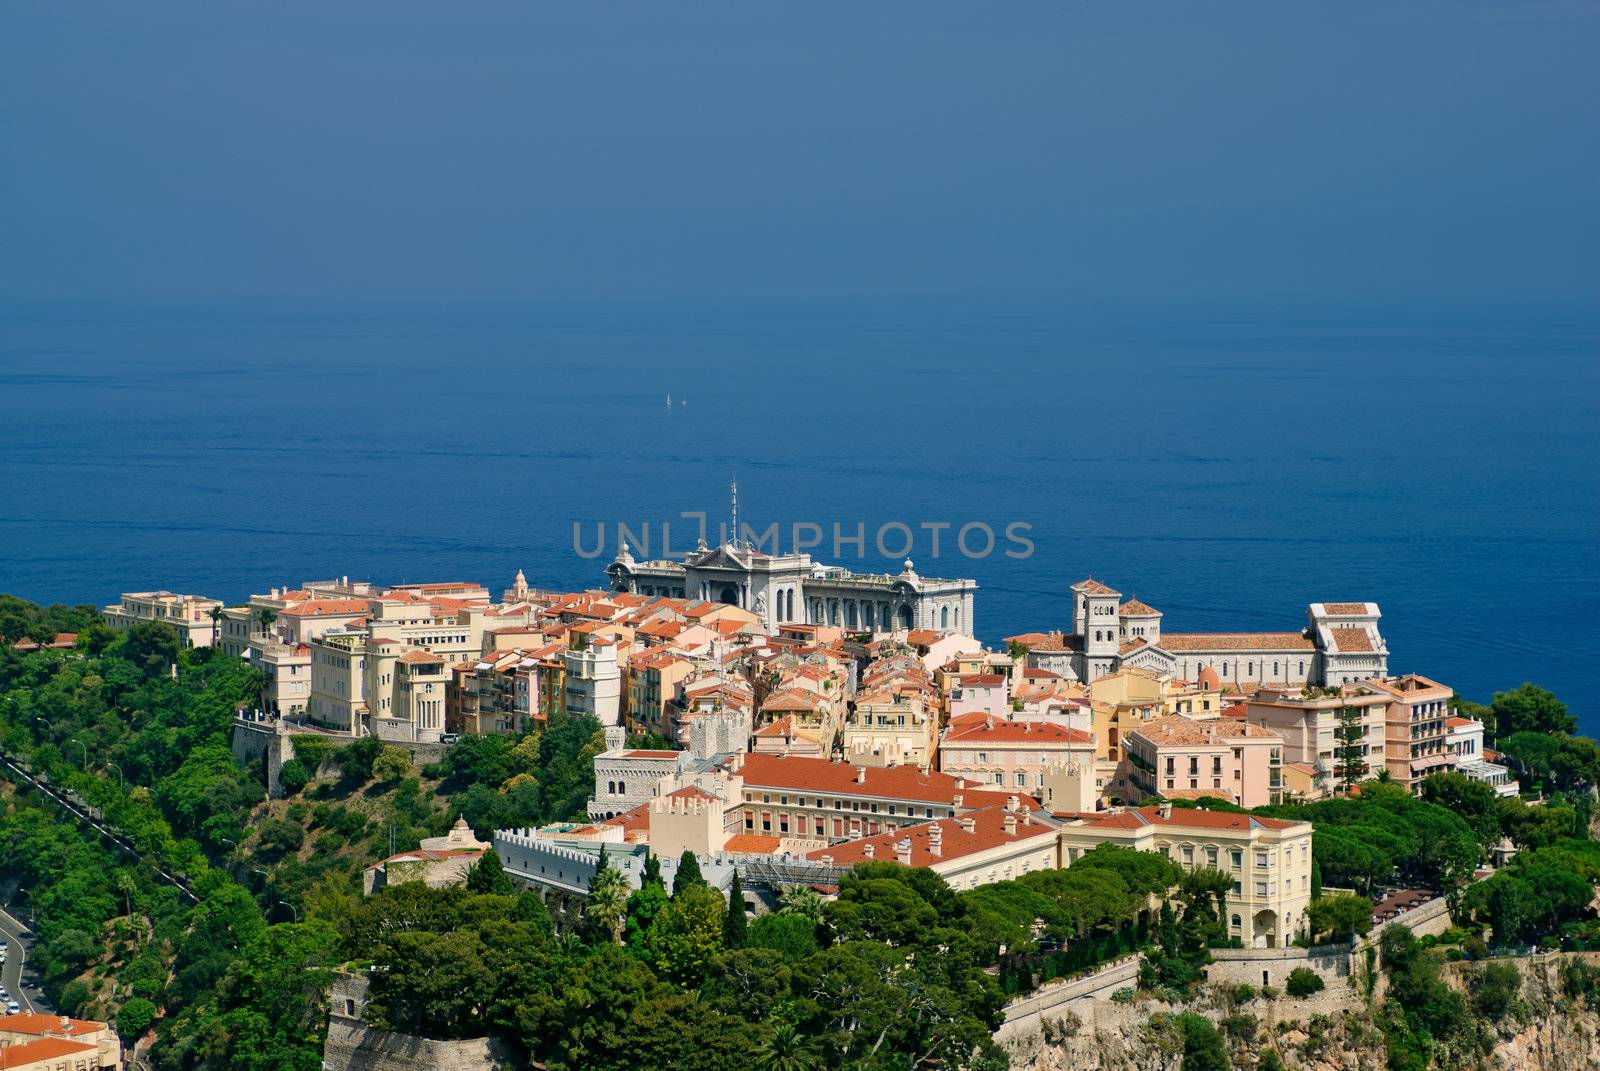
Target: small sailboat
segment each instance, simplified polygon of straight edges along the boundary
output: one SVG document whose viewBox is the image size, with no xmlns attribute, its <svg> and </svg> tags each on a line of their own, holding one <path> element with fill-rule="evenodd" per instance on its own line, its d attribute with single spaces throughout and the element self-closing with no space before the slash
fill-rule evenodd
<svg viewBox="0 0 1600 1071">
<path fill-rule="evenodd" d="M 670 392 L 666 395 L 666 408 L 670 410 L 672 408 L 673 402 Z"/>
</svg>

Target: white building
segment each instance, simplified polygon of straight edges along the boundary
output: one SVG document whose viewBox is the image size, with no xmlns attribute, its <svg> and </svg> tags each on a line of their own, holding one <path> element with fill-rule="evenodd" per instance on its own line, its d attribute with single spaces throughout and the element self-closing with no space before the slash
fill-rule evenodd
<svg viewBox="0 0 1600 1071">
<path fill-rule="evenodd" d="M 107 626 L 118 631 L 125 631 L 141 621 L 154 621 L 169 625 L 177 631 L 184 647 L 208 647 L 220 638 L 222 601 L 196 595 L 178 594 L 166 591 L 123 593 L 119 603 L 107 606 L 102 610 Z M 214 609 L 219 614 L 216 621 L 210 615 Z"/>
<path fill-rule="evenodd" d="M 621 673 L 618 665 L 616 644 L 606 638 L 596 638 L 586 642 L 582 647 L 570 649 L 565 653 L 565 710 L 571 714 L 587 714 L 596 718 L 602 726 L 618 726 L 621 716 Z"/>
</svg>

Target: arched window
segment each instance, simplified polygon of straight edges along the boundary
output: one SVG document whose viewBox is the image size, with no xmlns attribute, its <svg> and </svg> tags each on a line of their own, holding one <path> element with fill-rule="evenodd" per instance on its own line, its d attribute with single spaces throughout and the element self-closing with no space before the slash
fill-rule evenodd
<svg viewBox="0 0 1600 1071">
<path fill-rule="evenodd" d="M 607 788 L 608 794 L 616 794 L 616 783 L 613 781 L 607 781 Z"/>
<path fill-rule="evenodd" d="M 1231 916 L 1231 924 L 1234 929 L 1238 929 L 1242 928 L 1242 921 L 1241 916 L 1236 913 Z"/>
<path fill-rule="evenodd" d="M 947 606 L 941 608 L 941 629 L 947 629 L 949 626 L 949 608 Z"/>
</svg>

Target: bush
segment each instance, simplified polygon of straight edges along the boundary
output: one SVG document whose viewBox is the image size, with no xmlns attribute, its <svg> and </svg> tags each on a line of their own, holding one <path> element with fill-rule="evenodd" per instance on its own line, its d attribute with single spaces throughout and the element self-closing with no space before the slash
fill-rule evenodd
<svg viewBox="0 0 1600 1071">
<path fill-rule="evenodd" d="M 1236 1004 L 1245 1004 L 1254 1000 L 1257 994 L 1253 986 L 1246 984 L 1240 984 L 1233 990 L 1232 995 L 1233 999 Z"/>
<path fill-rule="evenodd" d="M 1302 999 L 1323 990 L 1325 985 L 1321 976 L 1309 968 L 1300 967 L 1294 969 L 1290 974 L 1287 980 L 1286 989 L 1290 996 L 1297 999 Z"/>
<path fill-rule="evenodd" d="M 1112 993 L 1110 998 L 1114 1003 L 1121 1004 L 1131 1004 L 1136 998 L 1136 990 L 1130 987 L 1126 987 L 1117 990 Z"/>
<path fill-rule="evenodd" d="M 1247 1043 L 1253 1042 L 1257 1037 L 1259 1022 L 1255 1015 L 1247 1013 L 1236 1013 L 1226 1017 L 1221 1024 L 1223 1032 L 1230 1040 Z"/>
<path fill-rule="evenodd" d="M 1260 987 L 1259 993 L 1262 999 L 1270 1001 L 1276 999 L 1278 992 L 1276 988 L 1269 985 Z"/>
<path fill-rule="evenodd" d="M 144 998 L 134 998 L 123 1005 L 116 1017 L 116 1031 L 124 1040 L 132 1040 L 146 1032 L 154 1020 L 156 1008 L 152 1002 Z"/>
<path fill-rule="evenodd" d="M 392 783 L 407 775 L 411 768 L 410 754 L 399 746 L 385 745 L 372 765 L 372 774 L 375 780 L 382 784 Z"/>
<path fill-rule="evenodd" d="M 293 795 L 298 793 L 305 788 L 310 779 L 306 766 L 299 759 L 295 758 L 283 763 L 280 769 L 279 780 L 285 794 Z"/>
<path fill-rule="evenodd" d="M 1480 973 L 1472 978 L 1471 986 L 1473 1003 L 1480 1014 L 1492 1021 L 1499 1020 L 1515 1006 L 1522 982 L 1521 974 L 1515 963 L 1503 962 L 1485 964 Z"/>
</svg>

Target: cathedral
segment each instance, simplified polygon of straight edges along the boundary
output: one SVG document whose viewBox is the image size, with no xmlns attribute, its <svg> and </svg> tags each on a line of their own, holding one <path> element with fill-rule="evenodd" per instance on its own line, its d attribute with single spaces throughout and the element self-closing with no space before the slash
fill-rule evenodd
<svg viewBox="0 0 1600 1071">
<path fill-rule="evenodd" d="M 1308 626 L 1302 631 L 1177 633 L 1162 632 L 1162 612 L 1134 598 L 1124 602 L 1120 593 L 1092 577 L 1073 585 L 1073 632 L 1031 633 L 1007 638 L 1009 643 L 1027 650 L 1029 664 L 1086 683 L 1126 667 L 1144 668 L 1185 680 L 1196 680 L 1208 668 L 1223 684 L 1246 685 L 1334 686 L 1387 675 L 1387 647 L 1378 627 L 1379 607 L 1371 602 L 1313 602 L 1307 609 Z"/>
</svg>

